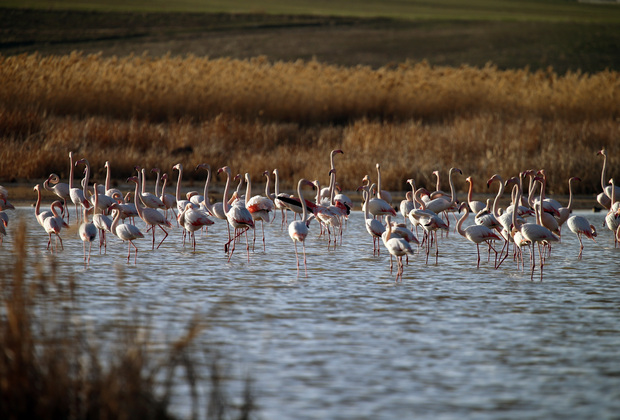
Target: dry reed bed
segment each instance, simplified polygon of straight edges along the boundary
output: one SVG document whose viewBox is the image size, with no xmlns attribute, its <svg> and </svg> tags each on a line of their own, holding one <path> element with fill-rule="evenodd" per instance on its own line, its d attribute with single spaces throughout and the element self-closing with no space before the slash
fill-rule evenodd
<svg viewBox="0 0 620 420">
<path fill-rule="evenodd" d="M 96 181 L 102 182 L 104 161 L 110 160 L 115 178 L 124 179 L 137 163 L 148 168 L 158 166 L 169 172 L 178 161 L 190 169 L 204 161 L 215 167 L 228 165 L 238 172 L 250 172 L 256 180 L 264 170 L 279 169 L 287 189 L 301 176 L 327 180 L 329 150 L 339 147 L 346 152 L 337 162 L 339 180 L 345 189 L 355 189 L 366 172 L 375 178 L 375 162 L 382 163 L 385 188 L 402 191 L 407 178 L 413 177 L 422 185 L 435 184 L 430 173 L 438 168 L 444 175 L 451 166 L 458 166 L 480 186 L 493 172 L 508 177 L 524 169 L 545 167 L 550 175 L 550 192 L 565 193 L 569 176 L 580 176 L 584 181 L 576 185 L 577 193 L 599 192 L 602 160 L 595 152 L 606 146 L 610 156 L 608 176 L 618 175 L 620 82 L 617 72 L 557 75 L 551 71 L 533 73 L 526 70 L 500 71 L 490 65 L 484 68 L 436 68 L 423 63 L 409 63 L 373 70 L 367 67 L 344 68 L 315 62 L 271 63 L 262 58 L 242 60 L 183 57 L 141 57 L 107 58 L 75 54 L 68 56 L 25 55 L 0 58 L 0 130 L 2 141 L 0 179 L 42 178 L 54 171 L 67 178 L 69 149 L 90 160 Z M 204 179 L 190 170 L 187 177 Z M 466 188 L 462 178 L 456 188 Z"/>
</svg>

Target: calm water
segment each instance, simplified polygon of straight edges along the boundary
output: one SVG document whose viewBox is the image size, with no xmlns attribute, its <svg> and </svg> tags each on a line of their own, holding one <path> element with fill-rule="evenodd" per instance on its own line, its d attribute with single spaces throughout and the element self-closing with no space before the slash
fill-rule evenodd
<svg viewBox="0 0 620 420">
<path fill-rule="evenodd" d="M 138 240 L 138 265 L 126 263 L 127 247 L 116 238 L 110 240 L 107 255 L 100 255 L 95 245 L 90 266 L 84 267 L 81 242 L 74 229 L 63 234 L 66 249 L 54 257 L 44 250 L 48 238 L 36 223 L 31 207 L 12 212 L 9 233 L 0 252 L 0 265 L 11 259 L 12 233 L 21 214 L 31 222 L 30 243 L 33 258 L 56 259 L 61 273 L 74 273 L 78 281 L 86 318 L 103 325 L 127 314 L 127 306 L 153 319 L 155 327 L 163 337 L 183 328 L 195 313 L 210 317 L 209 328 L 197 344 L 219 348 L 230 368 L 232 395 L 238 391 L 246 374 L 251 374 L 262 419 L 519 418 L 620 418 L 620 248 L 614 249 L 612 233 L 601 225 L 604 215 L 581 211 L 600 231 L 596 243 L 586 240 L 583 260 L 577 260 L 578 241 L 566 227 L 562 243 L 555 245 L 544 269 L 544 280 L 531 282 L 529 272 L 521 272 L 509 257 L 498 271 L 486 261 L 486 250 L 480 269 L 476 268 L 476 247 L 454 232 L 441 239 L 439 263 L 426 265 L 422 254 L 413 257 L 405 268 L 403 281 L 397 284 L 389 270 L 389 257 L 384 248 L 380 257 L 373 257 L 371 239 L 363 226 L 363 214 L 354 211 L 345 230 L 342 245 L 328 251 L 326 239 L 318 237 L 318 225 L 313 223 L 307 243 L 308 275 L 297 275 L 293 245 L 279 221 L 265 227 L 268 251 L 263 253 L 259 237 L 248 264 L 244 246 L 238 247 L 229 264 L 223 250 L 226 225 L 218 220 L 206 236 L 200 233 L 196 252 L 182 246 L 180 231 L 175 228 L 159 250 L 152 251 L 149 239 Z M 175 406 L 182 414 L 190 411 L 182 399 Z"/>
</svg>

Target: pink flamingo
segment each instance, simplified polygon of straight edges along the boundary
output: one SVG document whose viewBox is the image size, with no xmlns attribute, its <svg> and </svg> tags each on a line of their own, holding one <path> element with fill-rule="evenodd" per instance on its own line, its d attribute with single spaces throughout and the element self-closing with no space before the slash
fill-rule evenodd
<svg viewBox="0 0 620 420">
<path fill-rule="evenodd" d="M 384 245 L 391 255 L 390 260 L 390 272 L 392 272 L 392 261 L 391 257 L 395 256 L 397 260 L 397 272 L 395 281 L 398 281 L 399 277 L 402 281 L 402 276 L 404 269 L 402 259 L 403 256 L 408 255 L 414 255 L 414 252 L 409 242 L 401 237 L 396 236 L 392 236 L 391 216 L 387 215 L 386 218 L 386 231 L 383 233 L 382 238 Z"/>
<path fill-rule="evenodd" d="M 297 248 L 297 242 L 301 242 L 303 247 L 304 267 L 307 276 L 307 267 L 305 247 L 305 240 L 309 231 L 308 226 L 306 201 L 303 196 L 301 189 L 303 185 L 315 186 L 308 180 L 301 178 L 298 183 L 297 191 L 302 210 L 302 215 L 301 220 L 295 220 L 290 223 L 288 228 L 288 232 L 294 244 L 297 264 L 297 270 L 299 274 L 299 258 Z"/>
<path fill-rule="evenodd" d="M 287 221 L 286 212 L 288 209 L 287 205 L 278 197 L 283 196 L 281 197 L 291 198 L 290 194 L 281 193 L 279 186 L 279 174 L 278 169 L 273 169 L 274 179 L 274 195 L 272 198 L 274 202 L 275 208 L 281 210 L 282 222 L 282 226 L 283 228 Z"/>
<path fill-rule="evenodd" d="M 158 226 L 163 231 L 165 236 L 157 246 L 158 249 L 167 237 L 168 233 L 163 226 L 172 227 L 172 226 L 162 213 L 155 209 L 146 207 L 142 207 L 139 197 L 140 191 L 139 193 L 140 182 L 138 178 L 134 176 L 127 179 L 127 182 L 133 182 L 137 185 L 135 187 L 134 198 L 135 206 L 139 216 L 147 225 L 151 226 L 153 239 L 152 242 L 152 249 L 155 249 L 154 245 L 155 243 L 155 227 Z"/>
<path fill-rule="evenodd" d="M 466 181 L 469 185 L 467 197 L 467 202 L 469 206 L 470 211 L 475 215 L 482 211 L 486 206 L 482 201 L 473 200 L 473 180 L 471 176 L 466 177 Z"/>
<path fill-rule="evenodd" d="M 176 209 L 176 197 L 171 194 L 167 194 L 165 191 L 168 179 L 167 172 L 160 176 L 161 170 L 158 168 L 153 168 L 151 171 L 156 173 L 157 176 L 155 186 L 155 196 L 161 200 L 164 205 L 164 214 L 167 219 L 169 209 L 173 213 L 176 219 L 175 207 Z M 160 177 L 163 183 L 160 195 L 159 188 Z"/>
<path fill-rule="evenodd" d="M 99 231 L 99 243 L 100 255 L 101 253 L 101 247 L 104 246 L 104 253 L 108 254 L 107 253 L 107 245 L 106 232 L 111 232 L 112 219 L 104 214 L 99 213 L 99 198 L 100 194 L 97 193 L 97 188 L 98 186 L 95 182 L 94 187 L 95 194 L 94 201 L 94 213 L 92 217 L 93 223 Z"/>
<path fill-rule="evenodd" d="M 540 224 L 540 213 L 538 209 L 541 205 L 537 205 L 535 209 L 536 217 L 538 223 L 517 223 L 517 212 L 513 210 L 513 222 L 512 220 L 513 229 L 520 233 L 526 241 L 530 243 L 532 247 L 530 252 L 531 260 L 531 280 L 533 280 L 533 276 L 535 265 L 535 253 L 533 248 L 534 244 L 538 244 L 540 261 L 541 275 L 541 282 L 543 276 L 544 260 L 541 247 L 543 243 L 547 244 L 551 242 L 557 242 L 559 239 L 548 229 Z M 515 186 L 517 193 L 516 203 L 519 203 L 522 195 L 522 179 L 523 173 L 519 177 L 518 185 Z"/>
<path fill-rule="evenodd" d="M 228 260 L 229 262 L 234 250 L 234 242 L 241 234 L 246 233 L 246 245 L 248 260 L 249 263 L 249 242 L 247 238 L 247 230 L 254 227 L 254 222 L 250 213 L 245 206 L 244 200 L 236 200 L 232 206 L 228 204 L 227 197 L 231 172 L 230 167 L 226 166 L 219 169 L 218 172 L 225 172 L 227 175 L 227 181 L 222 204 L 228 221 L 230 226 L 232 226 L 235 234 L 225 245 L 226 252 L 228 252 L 229 244 L 233 243 L 232 251 L 231 249 Z"/>
<path fill-rule="evenodd" d="M 270 216 L 274 209 L 274 202 L 267 196 L 256 195 L 251 197 L 251 182 L 250 175 L 246 172 L 245 177 L 247 185 L 247 189 L 245 201 L 246 207 L 250 213 L 254 221 L 261 221 L 263 246 L 264 246 L 264 251 L 266 250 L 264 230 L 264 221 L 269 222 Z M 269 178 L 269 171 L 264 171 L 263 175 L 267 176 L 267 181 Z M 256 234 L 254 230 L 254 243 Z"/>
<path fill-rule="evenodd" d="M 139 165 L 134 168 L 138 171 L 138 176 L 141 187 L 140 198 L 142 202 L 146 207 L 154 209 L 166 209 L 165 205 L 159 197 L 151 193 L 146 191 L 146 185 L 145 168 L 141 168 Z"/>
<path fill-rule="evenodd" d="M 557 218 L 558 224 L 561 232 L 561 227 L 567 220 L 570 216 L 572 212 L 573 197 L 572 182 L 575 181 L 581 181 L 580 177 L 572 177 L 568 179 L 569 193 L 569 199 L 568 203 L 566 207 L 563 206 L 558 209 L 559 216 Z"/>
<path fill-rule="evenodd" d="M 135 256 L 134 263 L 137 263 L 138 247 L 132 242 L 136 239 L 143 238 L 144 236 L 142 232 L 134 225 L 126 223 L 119 223 L 121 216 L 121 210 L 119 204 L 116 203 L 111 206 L 113 219 L 110 230 L 120 239 L 124 242 L 128 240 L 128 249 L 127 262 L 129 262 L 131 250 L 131 246 L 133 246 L 135 251 Z"/>
<path fill-rule="evenodd" d="M 582 236 L 584 235 L 589 238 L 596 242 L 594 238 L 598 235 L 595 227 L 591 224 L 589 222 L 584 216 L 574 215 L 570 217 L 566 222 L 570 230 L 577 235 L 580 245 L 580 251 L 578 256 L 578 260 L 582 258 L 582 254 L 584 247 L 582 240 Z"/>
<path fill-rule="evenodd" d="M 57 251 L 57 241 L 60 241 L 61 247 L 64 250 L 62 239 L 59 234 L 62 228 L 68 228 L 69 226 L 60 215 L 56 210 L 56 206 L 62 208 L 62 202 L 57 200 L 51 204 L 51 209 L 53 216 L 45 218 L 43 222 L 43 226 L 46 232 L 49 236 L 48 244 L 47 248 L 49 249 L 51 244 L 51 236 L 53 233 L 56 237 L 56 241 L 54 249 Z"/>
<path fill-rule="evenodd" d="M 213 221 L 207 217 L 206 213 L 193 207 L 192 203 L 187 203 L 183 212 L 178 217 L 179 223 L 190 235 L 194 252 L 196 249 L 195 231 L 202 229 L 202 227 L 213 225 Z"/>
<path fill-rule="evenodd" d="M 464 209 L 465 213 L 461 217 L 457 223 L 456 229 L 461 236 L 476 244 L 477 250 L 477 268 L 479 268 L 480 260 L 479 244 L 485 242 L 495 251 L 497 257 L 497 251 L 492 247 L 491 241 L 501 239 L 496 233 L 489 228 L 483 225 L 471 225 L 464 229 L 462 226 L 469 214 L 469 207 L 467 203 L 462 203 L 459 208 L 459 212 Z"/>
<path fill-rule="evenodd" d="M 597 201 L 605 208 L 609 210 L 614 202 L 616 202 L 611 199 L 612 195 L 613 190 L 616 198 L 620 196 L 620 187 L 613 186 L 611 187 L 605 185 L 606 179 L 605 175 L 607 163 L 607 153 L 605 148 L 604 148 L 597 152 L 597 155 L 602 155 L 604 159 L 603 164 L 601 175 L 601 185 L 603 192 L 597 195 Z"/>
<path fill-rule="evenodd" d="M 380 255 L 380 250 L 379 241 L 382 235 L 385 231 L 385 226 L 378 220 L 371 217 L 368 208 L 368 206 L 364 205 L 364 216 L 366 229 L 373 239 L 373 255 Z M 370 196 L 369 190 L 369 186 L 358 186 L 358 191 L 363 189 L 363 198 L 364 202 L 368 201 L 368 197 Z"/>
<path fill-rule="evenodd" d="M 92 243 L 95 239 L 97 235 L 97 230 L 96 226 L 92 223 L 88 221 L 88 217 L 87 208 L 83 206 L 83 221 L 78 230 L 79 236 L 83 243 L 84 258 L 85 264 L 90 263 L 90 259 L 91 253 Z M 88 241 L 88 260 L 86 254 L 86 244 Z"/>
</svg>

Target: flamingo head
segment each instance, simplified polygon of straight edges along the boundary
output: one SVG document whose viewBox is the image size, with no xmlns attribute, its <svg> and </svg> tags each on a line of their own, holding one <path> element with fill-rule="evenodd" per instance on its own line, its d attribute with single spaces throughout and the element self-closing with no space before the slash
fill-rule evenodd
<svg viewBox="0 0 620 420">
<path fill-rule="evenodd" d="M 199 171 L 197 170 L 202 169 L 209 171 L 210 169 L 210 165 L 205 163 L 200 163 L 202 164 L 197 165 L 195 169 L 195 171 Z"/>
<path fill-rule="evenodd" d="M 263 176 L 267 177 L 268 179 L 270 175 L 270 172 L 266 170 L 263 172 Z"/>
<path fill-rule="evenodd" d="M 78 164 L 82 164 L 82 163 L 86 164 L 88 161 L 84 158 L 82 158 L 75 162 L 75 166 L 78 166 Z"/>
<path fill-rule="evenodd" d="M 472 184 L 472 178 L 473 177 L 469 176 L 464 180 L 467 182 L 471 184 Z"/>
<path fill-rule="evenodd" d="M 569 180 L 569 182 L 576 181 L 582 181 L 580 177 L 571 177 Z"/>
<path fill-rule="evenodd" d="M 182 171 L 182 167 L 183 168 L 181 163 L 179 163 L 175 165 L 171 168 L 174 170 L 175 169 L 179 171 Z"/>
<path fill-rule="evenodd" d="M 487 188 L 489 188 L 492 183 L 496 181 L 500 181 L 501 182 L 502 180 L 501 176 L 498 174 L 494 174 L 492 177 L 487 180 Z"/>
<path fill-rule="evenodd" d="M 331 170 L 329 171 L 328 176 L 331 176 L 333 174 L 335 175 L 336 174 L 336 170 L 334 167 L 333 169 L 329 169 Z"/>
<path fill-rule="evenodd" d="M 223 168 L 218 169 L 218 173 L 224 172 L 228 174 L 229 175 L 231 174 L 231 170 L 230 167 L 226 166 L 222 167 Z"/>
<path fill-rule="evenodd" d="M 135 176 L 131 176 L 133 177 L 129 177 L 126 182 L 133 182 L 137 184 L 139 183 L 139 181 L 137 177 Z"/>
<path fill-rule="evenodd" d="M 162 180 L 166 180 L 168 179 L 168 175 L 169 174 L 165 173 L 161 176 Z"/>
<path fill-rule="evenodd" d="M 153 168 L 152 167 L 151 172 L 158 173 L 158 174 L 160 173 L 160 169 L 158 168 Z"/>
<path fill-rule="evenodd" d="M 605 157 L 607 156 L 606 151 L 605 147 L 604 149 L 603 147 L 601 150 L 597 152 L 597 155 L 603 155 Z"/>
</svg>

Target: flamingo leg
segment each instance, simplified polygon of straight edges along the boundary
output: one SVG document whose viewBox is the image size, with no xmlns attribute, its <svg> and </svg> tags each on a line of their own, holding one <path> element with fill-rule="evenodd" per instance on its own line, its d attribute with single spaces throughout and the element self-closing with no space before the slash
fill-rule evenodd
<svg viewBox="0 0 620 420">
<path fill-rule="evenodd" d="M 159 248 L 163 242 L 167 237 L 168 236 L 168 232 L 160 225 L 158 225 L 162 231 L 163 231 L 165 235 L 164 237 L 159 244 L 157 248 L 158 250 Z M 153 246 L 154 244 L 154 233 L 153 231 Z"/>
</svg>

